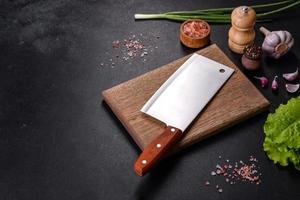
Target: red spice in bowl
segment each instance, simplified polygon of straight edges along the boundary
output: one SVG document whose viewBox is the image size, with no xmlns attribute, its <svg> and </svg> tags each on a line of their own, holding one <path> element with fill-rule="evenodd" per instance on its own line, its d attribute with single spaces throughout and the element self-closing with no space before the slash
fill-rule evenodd
<svg viewBox="0 0 300 200">
<path fill-rule="evenodd" d="M 207 35 L 209 31 L 207 24 L 201 21 L 189 21 L 183 25 L 183 33 L 193 38 L 201 38 Z"/>
<path fill-rule="evenodd" d="M 180 39 L 183 44 L 188 47 L 193 48 L 200 48 L 208 44 L 210 39 L 210 27 L 208 23 L 202 20 L 198 19 L 193 19 L 195 20 L 188 20 L 183 23 L 180 28 Z"/>
</svg>

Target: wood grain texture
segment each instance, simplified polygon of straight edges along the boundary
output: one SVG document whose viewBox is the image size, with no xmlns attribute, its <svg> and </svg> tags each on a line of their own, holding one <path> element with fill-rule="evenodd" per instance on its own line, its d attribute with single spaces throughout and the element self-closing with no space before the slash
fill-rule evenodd
<svg viewBox="0 0 300 200">
<path fill-rule="evenodd" d="M 264 97 L 247 78 L 235 65 L 220 49 L 217 45 L 213 44 L 206 48 L 195 52 L 204 56 L 235 69 L 235 72 L 223 87 L 219 91 L 206 107 L 198 116 L 191 125 L 185 132 L 183 139 L 174 147 L 173 151 L 177 151 L 195 143 L 207 137 L 219 132 L 264 110 L 269 106 L 269 102 Z M 141 108 L 154 93 L 191 55 L 188 55 L 131 80 L 128 81 L 104 91 L 103 94 L 104 99 L 135 141 L 142 150 L 164 131 L 165 125 L 162 123 L 140 112 Z"/>
</svg>

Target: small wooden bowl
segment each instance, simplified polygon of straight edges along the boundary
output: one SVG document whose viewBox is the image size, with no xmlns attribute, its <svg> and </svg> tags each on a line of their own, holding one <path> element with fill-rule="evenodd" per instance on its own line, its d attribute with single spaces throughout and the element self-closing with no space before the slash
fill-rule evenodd
<svg viewBox="0 0 300 200">
<path fill-rule="evenodd" d="M 254 60 L 247 58 L 244 54 L 241 59 L 242 63 L 243 66 L 248 70 L 254 71 L 255 70 L 259 69 L 261 65 L 261 63 L 260 59 Z"/>
<path fill-rule="evenodd" d="M 192 48 L 200 48 L 208 44 L 210 40 L 210 37 L 211 29 L 209 25 L 206 21 L 198 19 L 191 19 L 182 23 L 180 27 L 180 41 L 186 46 Z M 207 34 L 206 34 L 201 37 L 192 37 L 188 35 L 185 34 L 183 30 L 185 24 L 188 23 L 192 22 L 193 21 L 197 21 L 203 23 L 207 26 L 208 30 Z"/>
</svg>

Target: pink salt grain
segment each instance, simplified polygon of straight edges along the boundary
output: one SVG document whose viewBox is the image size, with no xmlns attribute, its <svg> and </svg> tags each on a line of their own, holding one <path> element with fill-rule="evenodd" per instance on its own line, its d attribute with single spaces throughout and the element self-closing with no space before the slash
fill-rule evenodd
<svg viewBox="0 0 300 200">
<path fill-rule="evenodd" d="M 206 36 L 208 34 L 209 30 L 207 26 L 204 22 L 198 21 L 191 21 L 184 24 L 183 29 L 184 34 L 185 34 L 193 38 L 200 38 Z"/>
<path fill-rule="evenodd" d="M 258 185 L 261 184 L 261 175 L 262 175 L 259 171 L 260 168 L 257 165 L 258 161 L 254 156 L 250 156 L 249 163 L 241 160 L 237 162 L 231 163 L 228 159 L 223 162 L 223 164 L 218 164 L 216 165 L 214 170 L 211 171 L 211 175 L 214 176 L 218 175 L 219 176 L 223 176 L 225 180 L 225 182 L 231 185 L 238 183 L 245 182 L 246 182 Z M 219 185 L 216 185 L 216 189 L 219 190 L 220 188 L 221 192 L 223 192 L 222 188 L 219 187 Z"/>
<path fill-rule="evenodd" d="M 120 44 L 120 41 L 118 40 L 114 41 L 113 42 L 113 48 L 119 48 Z"/>
</svg>

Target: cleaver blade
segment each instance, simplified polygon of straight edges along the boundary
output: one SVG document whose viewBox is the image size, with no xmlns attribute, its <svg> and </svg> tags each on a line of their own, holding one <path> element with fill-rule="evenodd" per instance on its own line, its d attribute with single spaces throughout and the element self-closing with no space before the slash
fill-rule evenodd
<svg viewBox="0 0 300 200">
<path fill-rule="evenodd" d="M 166 124 L 166 128 L 163 133 L 151 142 L 144 150 L 137 160 L 134 167 L 137 174 L 141 176 L 143 175 L 164 156 L 168 149 L 182 138 L 183 133 L 186 129 L 229 78 L 235 70 L 198 54 L 194 54 L 163 84 L 147 102 L 140 111 Z"/>
</svg>

